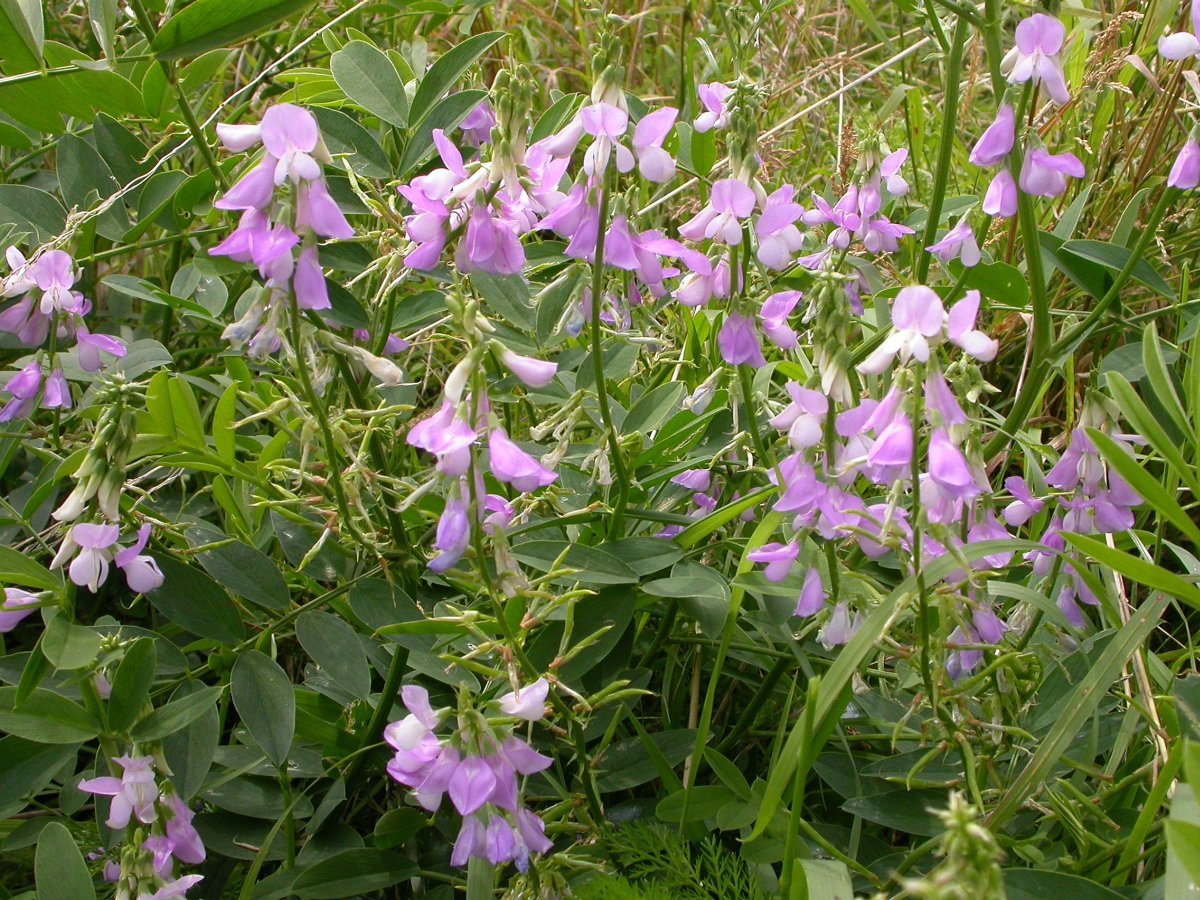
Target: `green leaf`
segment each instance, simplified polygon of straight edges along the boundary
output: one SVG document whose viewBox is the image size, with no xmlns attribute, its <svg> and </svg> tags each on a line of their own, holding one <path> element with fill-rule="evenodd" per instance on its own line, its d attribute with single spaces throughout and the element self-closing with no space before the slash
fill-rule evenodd
<svg viewBox="0 0 1200 900">
<path fill-rule="evenodd" d="M 295 730 L 295 698 L 293 688 L 282 668 L 273 660 L 259 651 L 251 650 L 238 657 L 231 672 L 231 694 L 235 708 L 251 735 L 275 766 L 281 766 L 286 762 Z"/>
<path fill-rule="evenodd" d="M 180 731 L 202 716 L 215 705 L 223 690 L 223 686 L 212 686 L 196 692 L 182 696 L 153 711 L 136 723 L 130 733 L 134 741 L 155 741 L 164 739 Z"/>
<path fill-rule="evenodd" d="M 111 60 L 115 58 L 114 41 L 118 11 L 118 0 L 88 0 L 88 14 L 92 29 L 103 51 L 105 57 Z"/>
<path fill-rule="evenodd" d="M 229 46 L 247 37 L 261 34 L 272 24 L 300 12 L 312 4 L 313 0 L 196 0 L 168 19 L 151 43 L 151 50 L 161 59 L 173 59 L 198 55 L 217 47 Z"/>
<path fill-rule="evenodd" d="M 1055 897 L 1077 900 L 1116 900 L 1124 895 L 1087 879 L 1066 873 L 1033 869 L 1005 869 L 1002 873 L 1007 900 L 1044 900 Z"/>
<path fill-rule="evenodd" d="M 330 65 L 333 76 L 338 86 L 352 102 L 386 122 L 399 128 L 405 127 L 408 120 L 408 110 L 404 86 L 393 64 L 384 53 L 365 41 L 354 40 L 332 55 Z"/>
<path fill-rule="evenodd" d="M 710 637 L 718 636 L 724 624 L 731 597 L 730 586 L 723 576 L 714 568 L 689 560 L 683 560 L 673 567 L 670 577 L 652 581 L 643 585 L 641 589 L 652 596 L 680 599 L 684 611 L 699 623 L 703 634 Z"/>
<path fill-rule="evenodd" d="M 1200 825 L 1177 820 L 1168 820 L 1166 827 L 1167 839 L 1175 856 L 1184 864 L 1193 882 L 1200 883 Z"/>
<path fill-rule="evenodd" d="M 377 849 L 384 850 L 398 847 L 406 843 L 420 831 L 427 821 L 427 816 L 420 811 L 411 807 L 392 808 L 378 819 L 373 830 L 372 841 Z"/>
<path fill-rule="evenodd" d="M 765 487 L 748 494 L 716 510 L 693 524 L 686 527 L 674 540 L 681 547 L 688 548 L 693 546 L 746 511 L 762 503 L 776 492 L 776 487 Z"/>
<path fill-rule="evenodd" d="M 164 739 L 163 744 L 164 754 L 173 774 L 172 781 L 177 790 L 185 800 L 191 800 L 201 788 L 211 768 L 220 735 L 220 718 L 216 706 L 208 706 L 204 712 L 185 727 Z M 180 685 L 172 695 L 172 702 L 197 693 L 208 691 L 207 687 L 196 681 L 187 681 Z"/>
<path fill-rule="evenodd" d="M 33 559 L 8 547 L 0 546 L 0 582 L 10 582 L 43 590 L 56 591 L 63 585 L 55 574 Z"/>
<path fill-rule="evenodd" d="M 1181 577 L 1151 562 L 1112 547 L 1092 537 L 1064 532 L 1065 540 L 1094 560 L 1139 583 L 1175 597 L 1200 610 L 1200 588 Z"/>
<path fill-rule="evenodd" d="M 312 610 L 302 614 L 296 621 L 296 631 L 297 637 L 305 651 L 329 679 L 355 697 L 365 699 L 370 692 L 371 673 L 362 643 L 353 628 L 337 616 L 322 611 Z"/>
<path fill-rule="evenodd" d="M 415 169 L 427 160 L 434 151 L 432 133 L 436 128 L 448 132 L 457 127 L 486 97 L 487 93 L 481 90 L 468 90 L 455 93 L 439 103 L 416 127 L 402 155 L 399 170 L 401 179 L 407 179 Z"/>
<path fill-rule="evenodd" d="M 64 825 L 56 821 L 44 826 L 38 841 L 34 864 L 38 900 L 94 900 L 96 893 L 88 867 L 76 842 Z"/>
<path fill-rule="evenodd" d="M 435 61 L 421 80 L 415 92 L 412 104 L 411 119 L 419 123 L 442 95 L 451 88 L 473 63 L 506 35 L 504 32 L 488 32 L 471 37 L 449 50 Z"/>
<path fill-rule="evenodd" d="M 807 900 L 851 900 L 854 896 L 851 877 L 846 864 L 838 860 L 818 859 L 799 859 L 807 884 Z"/>
<path fill-rule="evenodd" d="M 316 118 L 327 147 L 334 156 L 347 155 L 354 172 L 367 178 L 388 178 L 392 171 L 387 155 L 374 136 L 351 117 L 335 109 L 315 107 L 310 110 Z"/>
<path fill-rule="evenodd" d="M 723 785 L 702 785 L 676 792 L 662 799 L 658 804 L 655 811 L 658 818 L 663 821 L 674 824 L 685 824 L 699 822 L 715 817 L 716 813 L 727 803 L 737 798 L 734 792 Z M 682 817 L 686 807 L 686 820 Z"/>
<path fill-rule="evenodd" d="M 1115 273 L 1122 271 L 1133 254 L 1128 248 L 1115 244 L 1092 240 L 1069 240 L 1060 247 L 1059 253 L 1068 253 L 1095 263 Z M 1131 276 L 1167 299 L 1174 299 L 1175 293 L 1158 272 L 1153 269 L 1145 259 L 1139 259 L 1133 269 Z"/>
<path fill-rule="evenodd" d="M 142 637 L 128 647 L 113 677 L 111 693 L 108 704 L 109 726 L 115 731 L 120 732 L 132 725 L 142 713 L 148 698 L 156 667 L 157 657 L 154 638 Z"/>
<path fill-rule="evenodd" d="M 303 900 L 331 900 L 335 898 L 358 897 L 393 886 L 418 873 L 417 865 L 399 851 L 360 848 L 344 851 L 322 860 L 301 873 L 292 884 L 292 893 Z"/>
<path fill-rule="evenodd" d="M 272 611 L 282 611 L 287 609 L 291 601 L 289 588 L 276 563 L 260 551 L 242 542 L 232 542 L 198 553 L 196 559 L 209 575 L 230 592 L 256 605 Z M 198 526 L 187 530 L 186 535 L 191 545 L 195 548 L 223 539 L 216 529 Z"/>
<path fill-rule="evenodd" d="M 47 660 L 58 670 L 75 670 L 94 663 L 101 650 L 102 645 L 101 636 L 91 629 L 71 623 L 66 616 L 60 614 L 54 617 L 46 627 L 41 646 Z"/>
<path fill-rule="evenodd" d="M 1200 546 L 1200 529 L 1169 492 L 1109 436 L 1095 429 L 1087 428 L 1087 434 L 1111 469 L 1115 470 L 1136 492 L 1160 514 L 1182 531 L 1195 545 Z"/>
<path fill-rule="evenodd" d="M 1126 665 L 1129 658 L 1155 628 L 1168 602 L 1166 596 L 1159 595 L 1148 600 L 1131 613 L 1129 620 L 1105 647 L 1100 656 L 1075 687 L 1062 715 L 1040 742 L 1035 753 L 986 818 L 985 823 L 993 832 L 998 831 L 1045 782 L 1051 771 Z M 1063 534 L 1073 544 L 1078 535 Z"/>
<path fill-rule="evenodd" d="M 1189 850 L 1186 839 L 1189 834 L 1185 831 L 1180 837 L 1184 838 L 1183 842 L 1178 841 L 1168 831 L 1166 875 L 1164 898 L 1184 898 L 1194 893 L 1197 879 L 1192 870 L 1195 864 L 1195 857 L 1187 858 Z M 1171 802 L 1169 824 L 1182 824 L 1200 828 L 1200 806 L 1196 798 L 1196 786 L 1189 784 L 1178 784 Z"/>
<path fill-rule="evenodd" d="M 621 433 L 626 434 L 641 434 L 645 435 L 658 429 L 676 412 L 680 409 L 680 403 L 686 392 L 686 386 L 679 382 L 668 382 L 644 393 L 630 408 L 621 426 Z"/>
<path fill-rule="evenodd" d="M 6 64 L 5 71 L 10 73 L 28 71 L 38 67 L 42 59 L 44 36 L 40 14 L 40 5 L 37 9 L 38 22 L 36 27 L 26 13 L 20 0 L 0 0 L 0 53 Z"/>
<path fill-rule="evenodd" d="M 79 742 L 51 745 L 36 743 L 13 735 L 0 738 L 0 771 L 4 771 L 4 777 L 0 779 L 0 808 L 4 808 L 23 799 L 36 795 L 69 761 L 73 760 L 80 746 Z"/>
<path fill-rule="evenodd" d="M 35 689 L 15 709 L 16 687 L 2 687 L 0 691 L 0 729 L 22 738 L 44 744 L 71 744 L 89 740 L 99 734 L 100 724 L 83 707 L 60 695 L 44 689 Z"/>
<path fill-rule="evenodd" d="M 603 546 L 592 547 L 564 541 L 536 540 L 515 544 L 512 549 L 515 556 L 518 560 L 544 572 L 549 572 L 560 558 L 559 566 L 579 570 L 571 578 L 584 585 L 610 585 L 634 583 L 638 580 L 637 573 L 619 557 L 608 552 Z"/>
<path fill-rule="evenodd" d="M 1195 468 L 1186 462 L 1176 442 L 1171 438 L 1158 420 L 1141 399 L 1124 376 L 1116 372 L 1107 372 L 1106 380 L 1108 390 L 1124 416 L 1139 434 L 1157 451 L 1195 495 L 1200 495 L 1200 482 L 1197 478 Z"/>
<path fill-rule="evenodd" d="M 244 632 L 242 620 L 237 608 L 223 589 L 198 568 L 181 563 L 169 556 L 158 556 L 157 560 L 164 577 L 163 584 L 157 589 L 145 595 L 151 604 L 167 618 L 194 634 L 228 644 L 236 644 L 242 639 Z"/>
<path fill-rule="evenodd" d="M 38 242 L 49 240 L 64 229 L 66 217 L 66 211 L 58 200 L 50 194 L 36 188 L 19 184 L 0 184 L 0 228 L 9 227 L 32 236 Z"/>
</svg>

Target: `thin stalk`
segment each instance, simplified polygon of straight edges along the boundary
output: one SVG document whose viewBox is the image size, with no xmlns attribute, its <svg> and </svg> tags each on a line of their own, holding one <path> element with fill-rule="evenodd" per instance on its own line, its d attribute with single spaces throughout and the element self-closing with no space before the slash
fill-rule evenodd
<svg viewBox="0 0 1200 900">
<path fill-rule="evenodd" d="M 953 155 L 960 95 L 959 80 L 962 67 L 962 58 L 968 32 L 968 20 L 964 17 L 958 16 L 946 65 L 947 73 L 940 146 L 932 194 L 930 198 L 926 225 L 916 271 L 916 282 L 925 283 L 933 256 L 927 248 L 934 243 L 944 201 Z"/>
<path fill-rule="evenodd" d="M 215 180 L 222 190 L 228 187 L 227 179 L 219 167 L 216 160 L 191 107 L 175 75 L 174 67 L 165 60 L 159 60 L 158 63 L 171 87 L 188 130 L 205 164 L 213 173 Z M 142 0 L 130 0 L 137 24 L 148 44 L 152 44 L 157 32 Z"/>
<path fill-rule="evenodd" d="M 607 179 L 601 183 L 598 210 L 598 226 L 592 273 L 592 308 L 591 312 L 592 352 L 598 404 L 603 425 L 607 435 L 614 477 L 617 487 L 617 497 L 608 533 L 610 539 L 614 539 L 621 534 L 629 490 L 629 478 L 621 454 L 618 434 L 612 419 L 607 390 L 602 353 L 603 341 L 601 318 L 604 276 L 604 252 L 609 200 Z"/>
<path fill-rule="evenodd" d="M 1032 336 L 1029 365 L 1021 388 L 1004 422 L 984 447 L 984 458 L 990 458 L 1000 451 L 1025 421 L 1044 388 L 1049 369 L 1053 336 L 1050 305 L 1043 265 L 1036 214 L 1032 198 L 1018 190 L 1018 221 L 1024 251 L 1030 294 L 1032 318 Z M 984 38 L 993 84 L 993 91 L 999 93 L 1001 89 L 1001 19 L 998 0 L 986 0 Z M 1013 177 L 1018 180 L 1023 163 L 1023 149 L 1018 142 L 1009 155 L 1008 162 Z"/>
</svg>

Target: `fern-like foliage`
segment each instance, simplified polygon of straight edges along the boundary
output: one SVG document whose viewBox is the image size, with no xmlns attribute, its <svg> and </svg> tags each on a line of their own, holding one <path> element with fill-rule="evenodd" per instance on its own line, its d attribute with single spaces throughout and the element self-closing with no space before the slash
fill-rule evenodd
<svg viewBox="0 0 1200 900">
<path fill-rule="evenodd" d="M 691 844 L 674 832 L 656 825 L 634 824 L 607 832 L 605 843 L 615 867 L 622 872 L 622 877 L 599 877 L 582 886 L 575 894 L 582 900 L 728 900 L 760 900 L 766 896 L 752 867 L 711 836 Z"/>
</svg>

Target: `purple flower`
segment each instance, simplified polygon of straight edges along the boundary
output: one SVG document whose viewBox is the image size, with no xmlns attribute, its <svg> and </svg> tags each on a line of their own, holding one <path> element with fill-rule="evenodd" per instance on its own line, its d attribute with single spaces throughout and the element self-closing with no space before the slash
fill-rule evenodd
<svg viewBox="0 0 1200 900">
<path fill-rule="evenodd" d="M 257 124 L 244 124 L 244 125 L 220 123 L 215 127 L 218 137 L 224 147 L 232 152 L 242 152 L 261 143 L 261 126 Z"/>
<path fill-rule="evenodd" d="M 292 285 L 297 305 L 300 309 L 311 310 L 329 309 L 331 305 L 324 273 L 320 265 L 317 248 L 310 245 L 302 249 L 297 260 Z"/>
<path fill-rule="evenodd" d="M 778 347 L 785 350 L 795 348 L 798 343 L 798 336 L 788 323 L 788 318 L 803 295 L 801 291 L 779 291 L 769 296 L 763 303 L 759 316 L 763 331 L 769 340 Z"/>
<path fill-rule="evenodd" d="M 951 649 L 946 666 L 946 671 L 952 681 L 956 681 L 979 665 L 983 658 L 982 650 L 972 649 L 968 646 L 978 642 L 978 637 L 969 629 L 958 627 L 949 635 L 947 646 Z"/>
<path fill-rule="evenodd" d="M 1004 218 L 1010 217 L 1016 214 L 1018 202 L 1017 186 L 1010 171 L 1006 168 L 1001 168 L 990 183 L 982 203 L 982 211 L 990 216 L 996 216 Z"/>
<path fill-rule="evenodd" d="M 1015 114 L 1011 104 L 1003 103 L 994 120 L 982 134 L 970 152 L 969 161 L 974 165 L 981 167 L 990 167 L 1003 161 L 1012 150 L 1015 142 Z"/>
<path fill-rule="evenodd" d="M 278 162 L 268 154 L 255 166 L 247 172 L 214 203 L 215 208 L 225 210 L 267 210 L 273 199 L 275 187 L 275 169 Z"/>
<path fill-rule="evenodd" d="M 81 320 L 76 326 L 75 332 L 77 345 L 77 355 L 80 367 L 86 372 L 97 372 L 103 367 L 102 352 L 116 358 L 124 358 L 127 353 L 127 346 L 120 340 L 108 335 L 91 333 Z"/>
<path fill-rule="evenodd" d="M 469 447 L 476 439 L 475 431 L 458 413 L 458 406 L 447 400 L 443 402 L 436 412 L 411 427 L 406 438 L 409 444 L 439 456 L 456 453 Z"/>
<path fill-rule="evenodd" d="M 160 805 L 165 806 L 170 815 L 166 820 L 167 837 L 171 846 L 171 853 L 181 862 L 188 865 L 199 865 L 206 859 L 206 852 L 202 839 L 192 823 L 195 814 L 177 793 L 162 794 Z"/>
<path fill-rule="evenodd" d="M 532 388 L 542 388 L 548 385 L 553 379 L 557 371 L 557 363 L 546 361 L 517 354 L 510 350 L 506 349 L 501 352 L 501 361 L 520 381 Z"/>
<path fill-rule="evenodd" d="M 909 186 L 900 173 L 903 165 L 908 158 L 909 152 L 906 148 L 902 148 L 887 155 L 880 163 L 879 175 L 885 179 L 885 187 L 889 194 L 898 197 L 905 196 L 909 191 Z"/>
<path fill-rule="evenodd" d="M 514 736 L 509 736 L 501 743 L 501 753 L 514 771 L 522 775 L 530 775 L 544 770 L 554 763 L 552 759 L 537 752 L 522 740 Z"/>
<path fill-rule="evenodd" d="M 632 141 L 633 151 L 637 158 L 639 171 L 646 180 L 655 183 L 665 183 L 674 176 L 676 168 L 675 160 L 662 146 L 678 117 L 678 110 L 672 107 L 664 107 L 647 114 L 640 119 L 635 127 Z"/>
<path fill-rule="evenodd" d="M 585 152 L 583 163 L 584 170 L 590 177 L 605 172 L 613 150 L 628 128 L 628 114 L 621 108 L 609 103 L 599 102 L 582 108 L 578 114 L 584 132 L 595 139 Z M 618 169 L 626 173 L 633 168 L 633 157 L 625 147 L 618 147 Z"/>
<path fill-rule="evenodd" d="M 763 575 L 769 582 L 776 583 L 784 581 L 790 573 L 792 567 L 800 552 L 800 546 L 798 542 L 792 541 L 786 544 L 774 542 L 766 544 L 750 552 L 747 557 L 750 561 L 766 563 Z"/>
<path fill-rule="evenodd" d="M 109 828 L 122 829 L 128 825 L 132 816 L 145 825 L 154 822 L 157 814 L 155 803 L 159 793 L 154 770 L 154 758 L 150 756 L 133 757 L 121 756 L 112 760 L 122 767 L 122 778 L 104 777 L 80 781 L 78 787 L 82 791 L 98 795 L 112 797 L 109 816 L 106 823 Z"/>
<path fill-rule="evenodd" d="M 1178 32 L 1160 37 L 1158 43 L 1158 48 L 1160 55 L 1169 60 L 1183 60 L 1200 55 L 1200 39 L 1192 32 Z"/>
<path fill-rule="evenodd" d="M 690 240 L 710 239 L 718 243 L 738 245 L 742 238 L 742 228 L 741 221 L 751 214 L 757 201 L 754 192 L 750 186 L 735 178 L 726 178 L 714 182 L 709 204 L 678 230 L 681 235 Z"/>
<path fill-rule="evenodd" d="M 478 204 L 473 209 L 467 222 L 466 233 L 455 255 L 455 262 L 461 272 L 466 273 L 481 271 L 492 274 L 518 274 L 525 263 L 525 253 L 514 222 L 494 214 L 491 208 Z"/>
<path fill-rule="evenodd" d="M 477 817 L 468 816 L 463 819 L 461 828 L 453 846 L 450 862 L 453 866 L 462 867 L 467 865 L 471 857 L 484 857 L 486 850 L 486 830 L 484 825 Z"/>
<path fill-rule="evenodd" d="M 967 219 L 963 217 L 946 234 L 941 240 L 926 248 L 945 264 L 956 258 L 960 259 L 964 267 L 972 267 L 978 264 L 981 258 L 980 250 L 973 232 Z"/>
<path fill-rule="evenodd" d="M 196 874 L 191 874 L 165 883 L 153 893 L 144 896 L 144 900 L 177 900 L 184 897 L 190 889 L 202 880 L 204 876 Z"/>
<path fill-rule="evenodd" d="M 45 252 L 37 258 L 32 267 L 32 277 L 41 292 L 40 308 L 42 313 L 48 315 L 56 310 L 82 314 L 82 296 L 72 290 L 76 277 L 75 263 L 65 251 L 56 249 Z"/>
<path fill-rule="evenodd" d="M 4 391 L 12 395 L 13 399 L 0 411 L 0 422 L 6 422 L 21 418 L 26 418 L 34 408 L 36 398 L 42 387 L 42 370 L 39 362 L 35 359 L 10 378 L 4 387 Z"/>
<path fill-rule="evenodd" d="M 297 184 L 303 181 L 312 181 L 318 179 L 321 173 L 320 166 L 312 155 L 319 142 L 319 129 L 313 115 L 300 107 L 287 103 L 274 105 L 265 112 L 261 124 L 261 137 L 267 152 L 277 160 L 274 173 L 275 184 L 280 185 L 289 180 Z"/>
<path fill-rule="evenodd" d="M 1004 485 L 1014 500 L 1005 507 L 1002 514 L 1005 521 L 1013 527 L 1018 527 L 1026 523 L 1034 516 L 1041 512 L 1045 505 L 1044 501 L 1033 496 L 1027 484 L 1023 478 L 1016 476 L 1006 478 Z"/>
<path fill-rule="evenodd" d="M 848 643 L 861 625 L 862 619 L 861 614 L 856 612 L 852 620 L 846 602 L 841 602 L 836 605 L 830 618 L 820 630 L 818 638 L 824 647 L 828 649 Z"/>
<path fill-rule="evenodd" d="M 545 714 L 545 705 L 549 689 L 549 684 L 544 677 L 523 688 L 518 692 L 509 692 L 496 699 L 503 714 L 516 717 L 531 722 L 541 720 Z"/>
<path fill-rule="evenodd" d="M 129 589 L 135 593 L 147 593 L 156 589 L 163 583 L 164 577 L 156 562 L 151 556 L 142 554 L 151 533 L 151 526 L 147 523 L 139 528 L 134 544 L 117 552 L 114 561 L 116 566 L 123 570 Z"/>
<path fill-rule="evenodd" d="M 769 269 L 780 271 L 790 265 L 793 254 L 803 247 L 803 238 L 794 223 L 803 215 L 803 207 L 793 201 L 794 188 L 786 184 L 766 197 L 762 213 L 755 222 L 754 226 L 757 242 L 757 256 L 760 262 Z"/>
<path fill-rule="evenodd" d="M 873 467 L 906 470 L 911 463 L 913 450 L 913 434 L 911 425 L 907 417 L 901 414 L 896 416 L 879 434 L 867 455 L 867 464 Z"/>
<path fill-rule="evenodd" d="M 957 345 L 970 356 L 982 362 L 989 362 L 994 359 L 998 351 L 998 342 L 975 328 L 981 297 L 979 290 L 970 290 L 949 312 L 946 319 L 946 335 L 948 340 Z"/>
<path fill-rule="evenodd" d="M 460 815 L 467 817 L 488 802 L 497 784 L 497 779 L 492 769 L 483 758 L 476 756 L 467 756 L 460 761 L 449 781 L 448 790 L 451 801 Z"/>
<path fill-rule="evenodd" d="M 694 120 L 693 127 L 696 132 L 703 133 L 715 128 L 719 129 L 728 126 L 729 117 L 724 101 L 729 97 L 733 89 L 722 83 L 713 82 L 699 85 L 697 91 L 699 100 L 705 111 Z"/>
<path fill-rule="evenodd" d="M 72 407 L 72 400 L 70 390 L 63 371 L 59 367 L 51 370 L 45 381 L 41 406 L 46 409 L 53 409 L 57 408 L 68 409 Z"/>
<path fill-rule="evenodd" d="M 671 478 L 671 483 L 679 485 L 691 491 L 704 491 L 708 489 L 711 483 L 711 472 L 706 469 L 690 469 Z"/>
<path fill-rule="evenodd" d="M 1052 154 L 1039 146 L 1026 154 L 1019 179 L 1020 189 L 1026 194 L 1051 198 L 1061 196 L 1067 189 L 1067 177 L 1083 178 L 1087 173 L 1081 161 L 1072 153 Z"/>
<path fill-rule="evenodd" d="M 807 571 L 802 589 L 797 601 L 793 615 L 806 618 L 816 614 L 823 608 L 825 600 L 824 589 L 818 568 L 810 567 Z"/>
<path fill-rule="evenodd" d="M 21 589 L 9 587 L 3 590 L 4 599 L 0 606 L 0 634 L 8 633 L 14 629 L 21 621 L 35 610 L 39 602 L 37 595 Z"/>
<path fill-rule="evenodd" d="M 50 564 L 51 569 L 58 569 L 70 559 L 69 575 L 72 582 L 79 586 L 85 586 L 94 593 L 107 578 L 110 562 L 115 554 L 113 548 L 119 537 L 119 526 L 112 524 L 93 524 L 82 523 L 73 526 L 62 543 L 58 552 Z"/>
<path fill-rule="evenodd" d="M 488 449 L 490 468 L 493 474 L 499 481 L 511 484 L 514 489 L 523 493 L 547 486 L 555 481 L 558 477 L 555 473 L 544 467 L 535 459 L 517 446 L 501 428 L 493 428 L 488 435 Z"/>
<path fill-rule="evenodd" d="M 330 194 L 323 179 L 319 179 L 301 183 L 297 191 L 296 212 L 296 227 L 302 230 L 307 229 L 322 237 L 344 240 L 354 236 L 354 231 Z"/>
<path fill-rule="evenodd" d="M 758 369 L 766 364 L 762 353 L 758 333 L 753 319 L 741 315 L 735 312 L 729 312 L 726 316 L 717 338 L 718 346 L 725 362 L 731 365 L 747 364 Z"/>
<path fill-rule="evenodd" d="M 32 264 L 28 261 L 17 247 L 11 246 L 5 250 L 5 258 L 11 272 L 0 281 L 0 297 L 8 298 L 21 295 L 36 287 L 36 282 L 31 273 Z"/>
<path fill-rule="evenodd" d="M 518 869 L 524 871 L 527 866 L 528 851 L 539 854 L 545 854 L 553 848 L 553 843 L 544 836 L 545 825 L 536 814 L 522 807 L 516 814 L 518 833 L 527 851 L 524 856 L 518 855 L 516 861 Z"/>
<path fill-rule="evenodd" d="M 818 391 L 802 387 L 795 382 L 788 382 L 785 386 L 792 400 L 789 406 L 768 421 L 770 425 L 778 430 L 788 432 L 788 442 L 794 450 L 800 451 L 817 445 L 823 437 L 823 429 L 829 406 L 828 398 Z"/>
<path fill-rule="evenodd" d="M 968 420 L 940 370 L 932 368 L 926 378 L 924 392 L 925 409 L 934 425 L 950 426 L 966 424 Z"/>
<path fill-rule="evenodd" d="M 928 455 L 929 474 L 933 481 L 947 494 L 958 499 L 971 499 L 982 493 L 970 466 L 961 451 L 949 438 L 944 429 L 938 428 L 933 431 L 929 442 Z"/>
<path fill-rule="evenodd" d="M 434 544 L 434 548 L 439 552 L 427 565 L 430 570 L 439 574 L 445 572 L 459 561 L 465 553 L 470 540 L 470 527 L 467 506 L 461 496 L 461 490 L 453 490 L 446 500 L 442 516 L 438 520 Z"/>
<path fill-rule="evenodd" d="M 1195 138 L 1189 137 L 1175 160 L 1168 177 L 1167 183 L 1169 187 L 1187 190 L 1193 189 L 1200 185 L 1200 142 Z"/>
<path fill-rule="evenodd" d="M 1042 83 L 1050 96 L 1059 105 L 1066 104 L 1070 99 L 1058 54 L 1064 42 L 1065 29 L 1059 20 L 1045 14 L 1035 14 L 1019 22 L 1015 33 L 1016 45 L 1005 58 L 1002 66 L 1010 83 L 1023 83 L 1031 80 L 1035 84 Z"/>
<path fill-rule="evenodd" d="M 892 312 L 892 330 L 881 344 L 857 369 L 864 374 L 880 374 L 886 370 L 896 355 L 904 362 L 914 358 L 921 362 L 928 361 L 930 354 L 930 339 L 940 336 L 945 318 L 945 311 L 940 297 L 930 288 L 918 285 L 905 287 L 900 290 L 894 302 Z"/>
<path fill-rule="evenodd" d="M 463 136 L 463 141 L 467 146 L 478 147 L 491 142 L 491 132 L 497 122 L 495 114 L 490 104 L 485 100 L 475 107 L 460 124 L 459 128 Z"/>
</svg>

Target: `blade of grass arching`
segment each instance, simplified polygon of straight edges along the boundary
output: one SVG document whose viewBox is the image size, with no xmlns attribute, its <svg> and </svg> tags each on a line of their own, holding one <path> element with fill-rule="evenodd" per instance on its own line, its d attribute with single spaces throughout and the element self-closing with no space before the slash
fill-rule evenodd
<svg viewBox="0 0 1200 900">
<path fill-rule="evenodd" d="M 1200 495 L 1200 483 L 1197 479 L 1194 468 L 1187 464 L 1179 449 L 1127 380 L 1119 373 L 1109 372 L 1106 377 L 1109 394 L 1113 397 L 1125 418 L 1150 444 L 1176 472 L 1184 483 L 1192 490 L 1193 494 Z"/>
<path fill-rule="evenodd" d="M 1155 628 L 1168 600 L 1166 595 L 1159 593 L 1132 613 L 1129 620 L 1108 644 L 1094 665 L 1075 688 L 1068 703 L 1064 704 L 1064 717 L 1057 722 L 1043 740 L 1032 758 L 987 817 L 984 823 L 994 832 L 1002 827 L 1043 782 L 1088 718 L 1105 695 L 1108 688 L 1119 677 L 1129 658 Z"/>
<path fill-rule="evenodd" d="M 807 736 L 800 720 L 792 729 L 782 751 L 772 766 L 753 831 L 745 840 L 752 840 L 762 834 L 771 821 L 787 786 L 803 759 L 815 759 L 849 700 L 853 676 L 874 650 L 876 644 L 903 610 L 906 602 L 917 594 L 916 579 L 909 577 L 892 591 L 868 616 L 823 676 L 814 719 L 817 739 L 806 747 Z M 1026 540 L 994 540 L 967 545 L 962 548 L 962 557 L 969 561 L 991 554 L 1035 549 L 1042 545 Z M 961 565 L 954 554 L 946 554 L 928 565 L 922 574 L 928 583 L 934 583 Z"/>
<path fill-rule="evenodd" d="M 1109 436 L 1089 427 L 1087 434 L 1110 467 L 1115 470 L 1134 490 L 1162 516 L 1176 526 L 1196 545 L 1200 547 L 1200 530 L 1175 499 L 1156 479 L 1147 472 Z"/>
<path fill-rule="evenodd" d="M 1188 416 L 1175 389 L 1169 374 L 1155 322 L 1151 322 L 1144 334 L 1142 345 L 1143 365 L 1146 371 L 1146 380 L 1156 397 L 1180 430 L 1194 447 L 1197 439 Z"/>
<path fill-rule="evenodd" d="M 1064 534 L 1065 540 L 1095 561 L 1112 569 L 1139 583 L 1179 599 L 1200 610 L 1200 588 L 1181 577 L 1139 557 L 1111 547 L 1095 538 L 1073 534 Z"/>
<path fill-rule="evenodd" d="M 752 569 L 754 563 L 748 558 L 751 552 L 765 544 L 782 522 L 783 517 L 780 513 L 772 512 L 765 516 L 751 535 L 739 562 L 732 588 L 730 602 L 699 719 L 694 747 L 684 786 L 689 789 L 696 783 L 696 777 L 704 759 L 703 754 L 709 735 L 718 686 L 729 647 L 736 629 L 738 615 L 744 596 L 744 588 L 739 585 L 739 579 Z M 690 789 L 684 795 L 681 821 L 686 823 L 690 794 Z"/>
<path fill-rule="evenodd" d="M 1126 839 L 1126 843 L 1114 870 L 1114 876 L 1109 885 L 1117 889 L 1125 884 L 1148 834 L 1156 819 L 1159 810 L 1166 799 L 1168 792 L 1182 764 L 1184 741 L 1177 741 L 1172 748 L 1167 761 L 1150 791 L 1132 828 Z"/>
<path fill-rule="evenodd" d="M 685 549 L 691 547 L 746 511 L 761 503 L 775 493 L 777 489 L 774 485 L 750 493 L 716 510 L 686 528 L 675 537 L 675 542 Z"/>
</svg>

